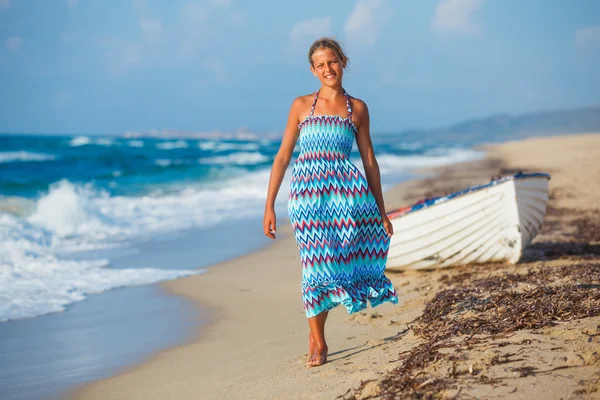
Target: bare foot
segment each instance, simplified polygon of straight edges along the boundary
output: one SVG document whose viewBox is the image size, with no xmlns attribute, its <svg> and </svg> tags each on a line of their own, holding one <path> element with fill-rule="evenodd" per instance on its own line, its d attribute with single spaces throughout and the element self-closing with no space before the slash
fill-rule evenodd
<svg viewBox="0 0 600 400">
<path fill-rule="evenodd" d="M 316 346 L 314 346 L 314 351 L 312 357 L 309 361 L 308 365 L 311 367 L 314 367 L 322 365 L 326 363 L 327 361 L 327 357 L 328 349 L 326 345 L 322 347 Z"/>
</svg>

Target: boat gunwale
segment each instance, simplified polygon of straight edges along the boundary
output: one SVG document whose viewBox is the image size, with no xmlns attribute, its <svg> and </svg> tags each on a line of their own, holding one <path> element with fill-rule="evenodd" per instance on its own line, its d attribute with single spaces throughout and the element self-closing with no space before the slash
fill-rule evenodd
<svg viewBox="0 0 600 400">
<path fill-rule="evenodd" d="M 541 172 L 531 173 L 522 173 L 520 172 L 515 174 L 506 176 L 498 179 L 493 179 L 489 182 L 485 184 L 472 186 L 452 193 L 447 195 L 420 200 L 419 202 L 410 206 L 397 208 L 386 212 L 386 214 L 392 221 L 396 219 L 401 218 L 411 213 L 428 208 L 435 205 L 445 203 L 448 201 L 459 197 L 471 193 L 511 181 L 522 179 L 544 177 L 550 180 L 551 178 L 550 174 Z M 407 207 L 411 208 L 398 215 L 391 215 Z"/>
</svg>

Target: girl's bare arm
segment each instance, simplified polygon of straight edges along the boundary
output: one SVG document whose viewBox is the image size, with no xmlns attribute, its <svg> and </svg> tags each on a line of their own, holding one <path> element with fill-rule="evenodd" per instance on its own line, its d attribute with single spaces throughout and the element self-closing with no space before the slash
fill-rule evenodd
<svg viewBox="0 0 600 400">
<path fill-rule="evenodd" d="M 291 106 L 286 127 L 283 136 L 280 147 L 274 159 L 270 176 L 265 207 L 265 215 L 263 225 L 265 235 L 273 239 L 275 238 L 276 222 L 274 207 L 276 198 L 278 193 L 287 168 L 292 158 L 293 152 L 298 136 L 298 130 L 299 118 L 303 104 L 303 99 L 300 97 L 294 100 Z"/>
</svg>

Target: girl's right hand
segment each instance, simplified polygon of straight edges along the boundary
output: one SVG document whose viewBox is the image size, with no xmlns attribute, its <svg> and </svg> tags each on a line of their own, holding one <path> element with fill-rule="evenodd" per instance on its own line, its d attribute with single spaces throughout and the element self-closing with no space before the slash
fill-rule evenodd
<svg viewBox="0 0 600 400">
<path fill-rule="evenodd" d="M 264 234 L 271 239 L 275 239 L 276 227 L 276 217 L 274 209 L 266 209 L 264 214 L 263 225 Z"/>
</svg>

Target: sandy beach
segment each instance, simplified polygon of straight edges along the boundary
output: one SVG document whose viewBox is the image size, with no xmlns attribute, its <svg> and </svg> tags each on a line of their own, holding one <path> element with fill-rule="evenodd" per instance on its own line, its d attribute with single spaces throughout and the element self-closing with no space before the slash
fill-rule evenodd
<svg viewBox="0 0 600 400">
<path fill-rule="evenodd" d="M 341 306 L 331 311 L 326 330 L 330 352 L 327 364 L 317 368 L 305 368 L 308 327 L 302 307 L 300 289 L 301 271 L 298 251 L 289 226 L 278 226 L 278 239 L 260 251 L 211 267 L 207 273 L 164 283 L 169 292 L 191 299 L 208 312 L 209 322 L 192 342 L 156 354 L 140 365 L 105 380 L 91 383 L 67 394 L 72 399 L 275 399 L 406 398 L 417 393 L 425 398 L 490 398 L 537 399 L 600 398 L 600 307 L 600 182 L 600 133 L 535 138 L 486 146 L 486 159 L 425 171 L 427 178 L 402 183 L 385 193 L 387 209 L 405 206 L 424 197 L 436 196 L 488 181 L 491 176 L 519 171 L 551 173 L 549 208 L 541 230 L 519 265 L 489 264 L 423 272 L 387 273 L 398 291 L 399 305 L 388 304 L 350 316 Z M 499 308 L 470 310 L 467 315 L 451 312 L 441 317 L 432 316 L 432 309 L 455 293 L 477 296 L 484 294 L 467 292 L 482 282 L 494 298 L 506 300 L 522 293 L 521 304 L 552 305 L 552 311 L 532 312 L 503 325 L 497 317 L 515 305 L 510 302 Z M 436 337 L 431 328 L 442 332 L 473 316 L 477 329 L 465 322 L 453 336 Z M 577 299 L 564 294 L 553 303 L 554 295 L 568 287 L 576 288 Z M 256 235 L 262 235 L 262 227 L 257 226 Z"/>
</svg>

